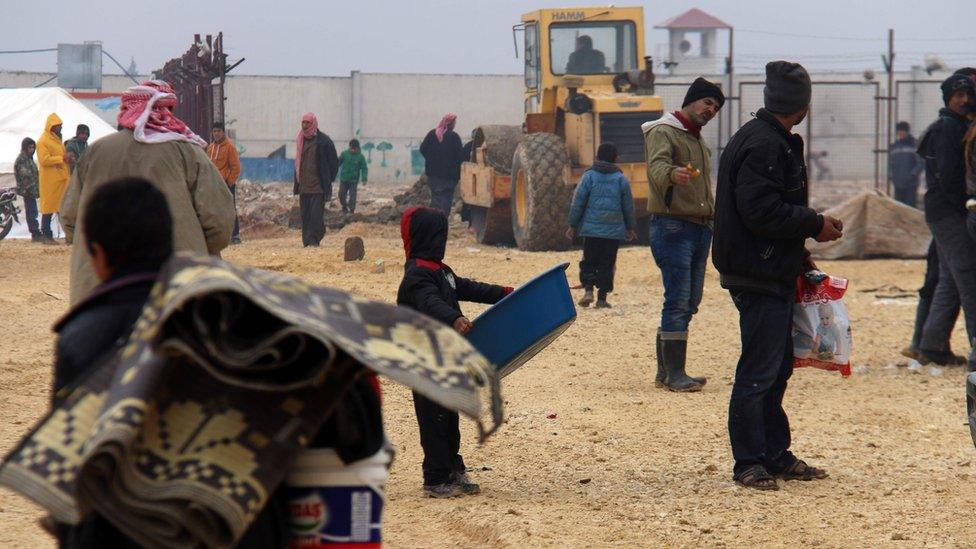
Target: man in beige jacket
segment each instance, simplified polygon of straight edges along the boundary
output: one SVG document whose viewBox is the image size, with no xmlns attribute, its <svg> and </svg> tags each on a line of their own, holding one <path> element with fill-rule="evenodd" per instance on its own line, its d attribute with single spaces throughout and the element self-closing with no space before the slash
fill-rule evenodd
<svg viewBox="0 0 976 549">
<path fill-rule="evenodd" d="M 160 81 L 152 81 L 130 88 L 123 94 L 119 120 L 120 131 L 97 141 L 90 146 L 72 174 L 67 191 L 61 204 L 60 216 L 68 242 L 73 244 L 70 271 L 70 301 L 73 305 L 86 297 L 99 282 L 88 260 L 87 244 L 82 229 L 81 212 L 97 187 L 105 182 L 124 177 L 139 177 L 150 181 L 165 196 L 173 221 L 173 251 L 187 250 L 202 253 L 217 254 L 229 244 L 235 218 L 235 210 L 232 196 L 225 182 L 206 154 L 205 143 L 171 112 L 177 101 L 169 85 Z M 149 116 L 144 116 L 146 110 L 150 110 Z"/>
<path fill-rule="evenodd" d="M 680 110 L 643 125 L 648 178 L 650 185 L 648 212 L 651 216 L 650 235 L 652 254 L 662 273 L 664 300 L 657 338 L 657 372 L 655 384 L 673 391 L 686 392 L 701 391 L 706 378 L 688 376 L 685 371 L 689 324 L 702 299 L 705 270 L 711 242 L 714 213 L 714 198 L 710 179 L 711 154 L 701 135 L 701 130 L 718 112 L 724 104 L 725 98 L 720 88 L 703 78 L 697 78 L 689 88 Z"/>
</svg>

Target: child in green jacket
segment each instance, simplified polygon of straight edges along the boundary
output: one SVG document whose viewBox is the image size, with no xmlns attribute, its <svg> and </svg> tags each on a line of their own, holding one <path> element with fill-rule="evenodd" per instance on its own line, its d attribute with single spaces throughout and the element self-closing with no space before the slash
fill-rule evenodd
<svg viewBox="0 0 976 549">
<path fill-rule="evenodd" d="M 340 183 L 339 198 L 343 213 L 354 213 L 356 208 L 357 190 L 361 176 L 362 183 L 366 185 L 368 171 L 366 159 L 360 150 L 360 145 L 358 139 L 352 139 L 349 143 L 349 148 L 340 155 L 339 160 L 340 168 L 339 173 Z"/>
</svg>

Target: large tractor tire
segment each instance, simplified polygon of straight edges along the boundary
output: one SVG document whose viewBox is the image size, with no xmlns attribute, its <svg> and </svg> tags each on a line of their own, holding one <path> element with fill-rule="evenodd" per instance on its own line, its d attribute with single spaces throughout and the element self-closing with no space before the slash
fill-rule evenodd
<svg viewBox="0 0 976 549">
<path fill-rule="evenodd" d="M 508 202 L 504 201 L 490 208 L 470 205 L 470 226 L 474 229 L 477 242 L 487 245 L 498 245 L 503 244 L 510 245 L 514 243 L 514 239 Z"/>
<path fill-rule="evenodd" d="M 484 146 L 486 164 L 501 174 L 511 175 L 513 156 L 518 145 L 524 137 L 521 126 L 515 125 L 484 125 L 475 129 L 473 139 L 475 149 Z"/>
<path fill-rule="evenodd" d="M 526 136 L 516 149 L 512 162 L 511 218 L 514 237 L 519 249 L 529 251 L 566 250 L 573 244 L 565 235 L 569 207 L 572 199 L 573 188 L 564 181 L 569 163 L 569 156 L 565 144 L 558 136 L 548 133 L 535 133 Z"/>
</svg>

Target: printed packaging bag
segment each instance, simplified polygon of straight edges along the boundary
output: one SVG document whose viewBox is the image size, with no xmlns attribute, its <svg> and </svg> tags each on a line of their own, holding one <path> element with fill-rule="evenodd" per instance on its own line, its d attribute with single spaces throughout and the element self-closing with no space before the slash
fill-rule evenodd
<svg viewBox="0 0 976 549">
<path fill-rule="evenodd" d="M 833 277 L 819 271 L 811 271 L 798 278 L 792 329 L 794 348 L 794 368 L 811 367 L 840 372 L 844 376 L 849 376 L 851 371 L 850 364 L 852 345 L 850 318 L 843 298 L 848 286 L 848 279 Z"/>
</svg>

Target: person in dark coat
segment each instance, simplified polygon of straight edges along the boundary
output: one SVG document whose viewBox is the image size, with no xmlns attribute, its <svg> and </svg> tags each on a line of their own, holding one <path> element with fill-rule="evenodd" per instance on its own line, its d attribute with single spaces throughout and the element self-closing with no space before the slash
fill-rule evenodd
<svg viewBox="0 0 976 549">
<path fill-rule="evenodd" d="M 101 284 L 90 294 L 71 309 L 53 328 L 57 335 L 52 398 L 55 402 L 68 396 L 72 387 L 123 347 L 140 315 L 162 266 L 172 253 L 172 220 L 165 197 L 149 181 L 132 177 L 105 183 L 96 190 L 87 204 L 83 220 L 91 260 Z M 54 527 L 61 548 L 136 548 L 141 546 L 127 537 L 97 512 L 91 512 L 76 525 L 58 524 Z M 285 547 L 288 531 L 285 501 L 273 496 L 240 542 L 239 547 Z"/>
<path fill-rule="evenodd" d="M 924 168 L 924 162 L 917 152 L 917 142 L 910 132 L 909 122 L 901 121 L 896 124 L 897 139 L 891 146 L 889 150 L 889 171 L 894 189 L 894 200 L 912 207 L 916 207 L 920 175 Z"/>
<path fill-rule="evenodd" d="M 733 136 L 721 156 L 717 183 L 713 262 L 720 274 L 721 285 L 729 291 L 740 316 L 741 349 L 730 401 L 728 426 L 734 460 L 733 479 L 743 486 L 764 490 L 779 489 L 775 478 L 810 480 L 827 477 L 826 471 L 807 465 L 790 452 L 790 427 L 782 402 L 793 367 L 792 320 L 797 276 L 815 268 L 804 245 L 807 237 L 827 242 L 842 237 L 842 222 L 809 209 L 803 138 L 790 130 L 807 116 L 812 86 L 807 71 L 799 64 L 776 60 L 766 65 L 765 107 Z"/>
<path fill-rule="evenodd" d="M 68 396 L 72 388 L 99 365 L 122 349 L 142 311 L 160 270 L 172 253 L 172 218 L 165 198 L 149 181 L 132 177 L 105 183 L 96 190 L 87 204 L 83 221 L 92 263 L 101 282 L 92 293 L 70 310 L 53 328 L 58 335 L 56 347 L 53 398 L 55 402 Z M 374 373 L 359 377 L 347 391 L 310 445 L 315 448 L 333 448 L 340 459 L 347 464 L 372 456 L 386 445 L 381 412 L 379 384 Z M 291 533 L 284 490 L 276 490 L 237 545 L 239 549 L 287 548 Z M 60 546 L 66 548 L 141 548 L 97 512 L 91 512 L 77 525 L 56 524 L 55 529 Z"/>
<path fill-rule="evenodd" d="M 304 247 L 312 246 L 317 248 L 325 234 L 324 214 L 326 204 L 332 200 L 332 183 L 339 171 L 339 164 L 336 149 L 330 137 L 319 130 L 316 116 L 312 113 L 306 113 L 302 119 L 301 127 L 296 138 L 296 148 L 294 194 L 299 196 L 302 225 L 302 239 Z"/>
<path fill-rule="evenodd" d="M 449 217 L 452 208 L 455 189 L 460 179 L 460 170 L 464 157 L 463 147 L 460 137 L 454 130 L 456 122 L 456 115 L 449 113 L 443 117 L 438 126 L 426 135 L 420 147 L 420 151 L 425 159 L 425 172 L 431 194 L 430 207 L 442 211 Z"/>
<path fill-rule="evenodd" d="M 579 301 L 579 306 L 588 307 L 593 301 L 593 288 L 598 288 L 596 308 L 608 308 L 607 295 L 612 292 L 618 248 L 622 240 L 632 241 L 637 238 L 634 205 L 629 182 L 615 163 L 617 159 L 617 149 L 613 143 L 605 142 L 598 147 L 597 160 L 591 168 L 585 171 L 575 192 L 569 215 L 569 227 L 566 233 L 567 238 L 572 239 L 578 236 L 583 237 L 583 257 L 580 263 L 580 281 L 584 287 L 584 297 Z"/>
<path fill-rule="evenodd" d="M 448 223 L 444 214 L 431 208 L 416 207 L 406 210 L 401 220 L 401 231 L 406 257 L 405 272 L 397 293 L 397 304 L 414 309 L 452 327 L 462 335 L 470 331 L 473 323 L 461 313 L 459 301 L 494 304 L 510 293 L 512 288 L 486 284 L 457 276 L 450 267 L 443 262 L 448 234 Z M 460 443 L 459 417 L 457 413 L 447 409 L 414 391 L 413 397 L 424 455 L 423 466 L 423 491 L 428 497 L 445 498 L 480 492 L 480 487 L 469 479 L 463 459 L 459 453 Z"/>
<path fill-rule="evenodd" d="M 967 232 L 967 201 L 969 197 L 966 185 L 964 139 L 970 123 L 968 116 L 976 100 L 976 87 L 972 78 L 964 74 L 954 74 L 946 79 L 941 86 L 945 107 L 940 110 L 938 119 L 929 126 L 918 149 L 926 163 L 925 216 L 937 247 L 940 264 L 938 281 L 918 349 L 923 361 L 939 362 L 944 359 L 946 334 L 951 333 L 952 326 L 948 325 L 953 308 L 961 304 L 971 350 L 968 359 L 970 371 L 976 370 L 976 347 L 972 346 L 976 333 L 976 243 Z"/>
</svg>

